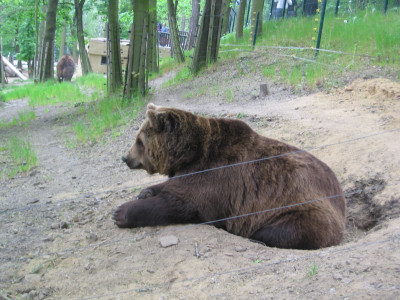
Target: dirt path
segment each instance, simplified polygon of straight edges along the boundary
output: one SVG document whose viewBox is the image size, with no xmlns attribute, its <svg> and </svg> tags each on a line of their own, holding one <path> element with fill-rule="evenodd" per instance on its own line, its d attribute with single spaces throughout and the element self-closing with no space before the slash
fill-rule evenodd
<svg viewBox="0 0 400 300">
<path fill-rule="evenodd" d="M 143 116 L 133 123 L 123 135 L 98 144 L 68 149 L 66 142 L 71 134 L 68 122 L 76 112 L 73 107 L 35 108 L 37 118 L 26 128 L 0 129 L 1 141 L 14 134 L 29 138 L 38 156 L 38 166 L 26 174 L 2 181 L 0 189 L 0 299 L 250 299 L 296 299 L 300 298 L 331 299 L 392 299 L 400 297 L 400 170 L 400 141 L 400 84 L 386 79 L 359 80 L 330 94 L 320 93 L 298 97 L 285 87 L 272 84 L 270 96 L 259 98 L 254 93 L 262 79 L 258 76 L 244 78 L 233 91 L 233 101 L 223 92 L 218 93 L 212 87 L 215 83 L 214 74 L 209 74 L 177 87 L 162 89 L 159 81 L 151 101 L 159 105 L 173 106 L 205 115 L 241 118 L 262 134 L 308 149 L 315 148 L 311 152 L 332 167 L 349 196 L 346 238 L 340 246 L 314 251 L 285 250 L 266 247 L 210 226 L 176 226 L 119 230 L 111 220 L 112 211 L 120 204 L 134 198 L 142 187 L 163 179 L 159 176 L 149 176 L 143 171 L 132 172 L 120 162 L 120 157 L 129 148 Z M 25 106 L 20 104 L 0 107 L 1 121 Z M 171 235 L 178 237 L 178 244 L 164 248 L 160 246 L 160 238 Z"/>
</svg>

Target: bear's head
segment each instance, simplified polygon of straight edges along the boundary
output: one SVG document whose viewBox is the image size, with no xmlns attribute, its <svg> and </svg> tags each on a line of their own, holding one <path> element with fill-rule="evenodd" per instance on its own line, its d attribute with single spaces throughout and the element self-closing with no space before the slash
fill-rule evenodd
<svg viewBox="0 0 400 300">
<path fill-rule="evenodd" d="M 201 154 L 200 146 L 202 142 L 200 138 L 203 131 L 199 117 L 188 112 L 176 109 L 156 106 L 150 103 L 147 107 L 146 118 L 137 133 L 135 142 L 126 155 L 121 158 L 131 169 L 144 169 L 150 174 L 158 173 L 172 177 L 175 173 L 183 170 L 193 163 Z"/>
</svg>

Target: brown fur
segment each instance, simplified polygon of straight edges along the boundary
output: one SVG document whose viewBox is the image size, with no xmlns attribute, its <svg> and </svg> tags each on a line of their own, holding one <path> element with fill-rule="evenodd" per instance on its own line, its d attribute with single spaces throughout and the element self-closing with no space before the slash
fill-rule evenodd
<svg viewBox="0 0 400 300">
<path fill-rule="evenodd" d="M 57 64 L 57 77 L 59 82 L 62 82 L 63 80 L 67 81 L 71 81 L 73 75 L 75 70 L 75 64 L 73 59 L 71 55 L 67 54 L 60 58 Z"/>
<path fill-rule="evenodd" d="M 242 121 L 201 117 L 178 109 L 159 107 L 149 104 L 146 119 L 137 133 L 136 141 L 123 160 L 131 169 L 146 169 L 150 174 L 157 173 L 168 175 L 169 179 L 163 183 L 152 186 L 142 191 L 137 200 L 125 203 L 114 213 L 114 219 L 120 228 L 203 222 L 281 207 L 342 194 L 341 188 L 335 176 L 329 167 L 309 153 L 300 151 L 294 147 L 258 134 Z M 335 245 L 341 242 L 345 223 L 345 201 L 343 195 L 312 203 L 220 222 L 214 225 L 234 234 L 261 241 L 269 246 L 287 248 L 314 249 Z M 217 167 L 264 158 L 273 156 L 277 157 L 257 162 L 228 167 L 188 176 L 178 177 L 181 175 Z M 296 152 L 288 155 L 279 155 Z"/>
</svg>

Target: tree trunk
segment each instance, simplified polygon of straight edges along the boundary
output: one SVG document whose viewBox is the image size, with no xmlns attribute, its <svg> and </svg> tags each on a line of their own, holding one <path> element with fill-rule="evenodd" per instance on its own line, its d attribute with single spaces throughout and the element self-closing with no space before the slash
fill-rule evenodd
<svg viewBox="0 0 400 300">
<path fill-rule="evenodd" d="M 198 25 L 200 13 L 200 4 L 201 0 L 192 0 L 192 13 L 190 22 L 189 29 L 188 37 L 187 37 L 185 49 L 188 50 L 195 47 L 196 40 L 198 32 Z"/>
<path fill-rule="evenodd" d="M 56 16 L 57 12 L 58 0 L 49 0 L 47 12 L 46 17 L 46 26 L 45 33 L 43 41 L 43 46 L 41 58 L 40 81 L 43 81 L 54 78 L 54 56 L 53 58 L 56 26 Z"/>
<path fill-rule="evenodd" d="M 16 53 L 20 53 L 20 47 L 17 37 L 15 39 L 15 51 Z M 17 63 L 17 67 L 18 69 L 22 69 L 22 63 L 21 59 L 18 59 Z M 16 34 L 17 34 L 16 37 L 18 34 L 18 30 Z"/>
<path fill-rule="evenodd" d="M 79 59 L 78 43 L 76 39 L 74 38 L 71 43 L 71 53 L 75 63 L 77 63 Z M 76 31 L 77 27 L 77 24 L 76 15 L 74 15 L 72 23 L 70 25 L 71 36 L 74 37 L 78 36 L 77 35 Z"/>
<path fill-rule="evenodd" d="M 64 19 L 63 29 L 61 33 L 60 45 L 59 54 L 59 58 L 61 58 L 64 54 L 65 45 L 66 37 L 66 20 Z"/>
<path fill-rule="evenodd" d="M 110 86 L 109 94 L 117 94 L 121 88 L 122 82 L 121 54 L 120 51 L 120 34 L 118 17 L 119 7 L 119 0 L 109 0 L 108 10 L 108 14 L 110 37 L 110 59 L 109 63 L 111 66 Z"/>
<path fill-rule="evenodd" d="M 3 44 L 2 39 L 1 37 L 0 52 L 0 80 L 1 84 L 0 88 L 4 89 L 5 85 L 5 76 L 3 60 Z"/>
<path fill-rule="evenodd" d="M 236 33 L 236 40 L 243 38 L 244 21 L 246 9 L 247 0 L 241 0 L 239 5 L 237 18 Z"/>
<path fill-rule="evenodd" d="M 82 10 L 85 2 L 85 0 L 74 0 L 75 7 L 75 11 L 77 27 L 77 36 L 79 48 L 80 59 L 82 71 L 82 75 L 86 75 L 92 71 L 90 64 L 85 46 L 83 31 L 83 29 Z"/>
<path fill-rule="evenodd" d="M 38 0 L 35 0 L 35 53 L 34 57 L 32 74 L 35 79 L 36 79 L 38 72 L 37 74 L 38 64 L 38 59 L 39 53 L 38 55 L 39 45 L 39 28 L 38 15 L 38 11 L 39 7 Z"/>
<path fill-rule="evenodd" d="M 255 30 L 257 29 L 257 33 L 256 37 L 262 36 L 262 26 L 263 16 L 264 0 L 253 0 L 252 5 L 251 27 L 251 38 L 253 42 Z M 256 27 L 257 15 L 259 15 L 258 23 Z"/>
<path fill-rule="evenodd" d="M 209 63 L 216 61 L 218 56 L 218 51 L 220 39 L 221 15 L 221 1 L 211 0 L 206 0 L 205 5 L 203 11 L 201 23 L 192 61 L 191 68 L 194 73 L 198 71 Z"/>
<path fill-rule="evenodd" d="M 42 20 L 40 24 L 40 31 L 39 29 L 40 34 L 38 38 L 39 38 L 38 50 L 37 57 L 37 62 L 35 66 L 35 79 L 40 81 L 41 72 L 42 64 L 42 56 L 45 46 L 44 48 L 44 44 L 45 28 L 46 24 L 44 20 Z M 42 11 L 45 15 L 47 12 L 47 5 L 43 5 L 42 7 Z"/>
<path fill-rule="evenodd" d="M 172 43 L 172 47 L 174 52 L 174 56 L 175 60 L 179 63 L 184 62 L 185 60 L 181 47 L 179 40 L 179 33 L 177 24 L 176 19 L 176 9 L 174 6 L 173 0 L 167 0 L 168 8 L 168 16 L 170 32 L 170 35 Z"/>
<path fill-rule="evenodd" d="M 134 28 L 133 33 L 131 30 L 131 41 L 130 46 L 133 50 L 129 52 L 133 54 L 128 59 L 128 66 L 129 72 L 126 77 L 124 93 L 125 97 L 129 99 L 136 96 L 139 91 L 144 95 L 147 90 L 147 86 L 139 86 L 139 83 L 146 83 L 146 80 L 141 80 L 147 76 L 147 74 L 140 74 L 141 70 L 143 73 L 143 68 L 146 64 L 146 55 L 143 55 L 143 49 L 146 49 L 147 37 L 147 29 L 145 25 L 148 25 L 149 11 L 149 0 L 133 0 L 134 22 Z M 147 69 L 144 67 L 144 72 L 146 73 Z"/>
<path fill-rule="evenodd" d="M 228 31 L 229 18 L 231 9 L 230 4 L 231 4 L 231 0 L 225 0 L 223 6 L 223 19 L 222 30 L 221 28 L 222 35 L 226 34 Z"/>
<path fill-rule="evenodd" d="M 148 56 L 147 56 L 149 72 L 154 72 L 159 73 L 158 58 L 158 40 L 157 17 L 157 0 L 149 0 L 149 28 L 148 37 L 149 35 L 148 42 Z"/>
</svg>

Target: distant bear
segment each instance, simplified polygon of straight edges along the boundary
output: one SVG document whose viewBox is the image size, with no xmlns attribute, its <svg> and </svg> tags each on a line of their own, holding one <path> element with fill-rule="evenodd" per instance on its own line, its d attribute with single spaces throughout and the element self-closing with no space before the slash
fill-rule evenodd
<svg viewBox="0 0 400 300">
<path fill-rule="evenodd" d="M 62 82 L 63 80 L 67 81 L 71 81 L 72 76 L 73 76 L 75 69 L 75 63 L 71 55 L 67 54 L 60 58 L 57 64 L 57 77 L 59 82 Z"/>
<path fill-rule="evenodd" d="M 146 119 L 139 130 L 134 145 L 122 159 L 132 169 L 144 169 L 150 174 L 158 173 L 168 175 L 170 179 L 142 190 L 136 200 L 125 203 L 116 210 L 113 217 L 117 226 L 124 228 L 164 225 L 182 223 L 199 223 L 247 214 L 251 215 L 219 222 L 214 225 L 231 233 L 262 242 L 269 246 L 284 248 L 313 249 L 335 245 L 341 241 L 345 225 L 345 201 L 337 179 L 329 167 L 310 154 L 287 144 L 259 135 L 243 122 L 238 120 L 206 118 L 181 110 L 156 106 L 149 103 Z M 286 208 L 254 214 L 251 213 L 282 207 Z M 294 205 L 312 200 L 316 200 L 303 205 Z M 205 170 L 188 176 L 182 175 Z M 218 168 L 231 164 L 235 165 L 225 168 Z"/>
</svg>

